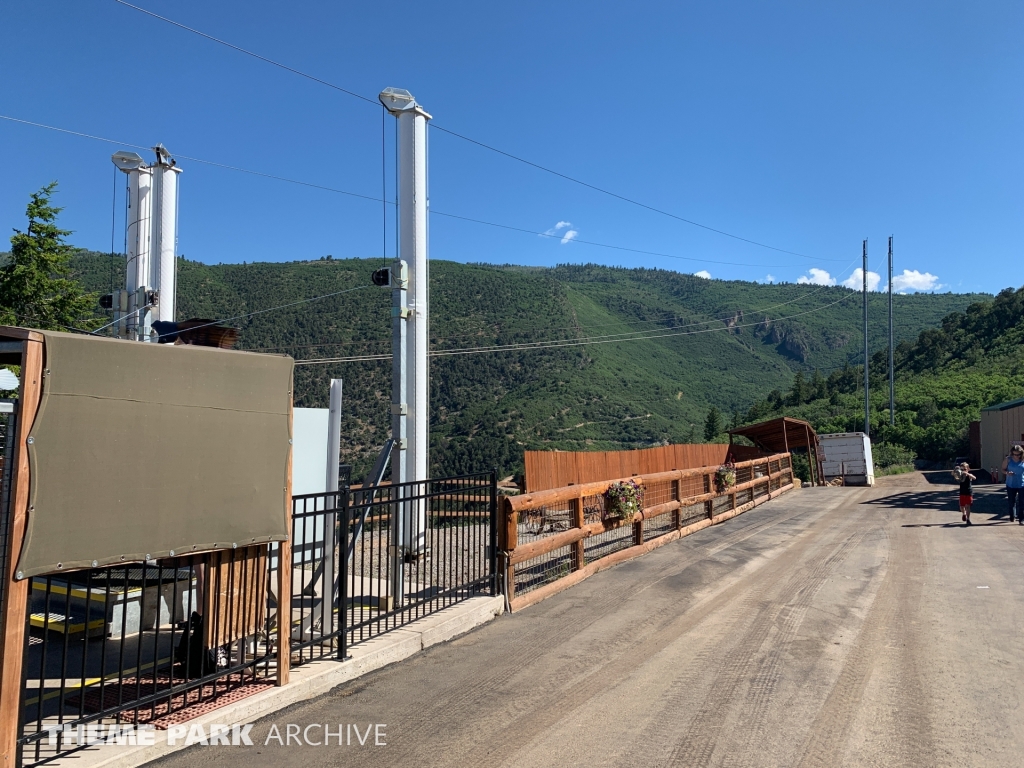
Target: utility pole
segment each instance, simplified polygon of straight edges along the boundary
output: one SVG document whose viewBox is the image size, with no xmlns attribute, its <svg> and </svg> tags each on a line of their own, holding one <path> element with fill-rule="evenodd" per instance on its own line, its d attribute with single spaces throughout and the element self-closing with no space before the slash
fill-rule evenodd
<svg viewBox="0 0 1024 768">
<path fill-rule="evenodd" d="M 888 240 L 888 304 L 889 336 L 889 357 L 888 361 L 889 377 L 889 420 L 890 426 L 894 426 L 895 422 L 894 389 L 894 335 L 893 312 L 893 238 L 891 235 Z"/>
<path fill-rule="evenodd" d="M 870 437 L 870 409 L 869 386 L 869 356 L 868 331 L 868 240 L 864 239 L 862 246 L 863 264 L 862 268 L 863 288 L 863 319 L 864 353 L 864 434 Z"/>
<path fill-rule="evenodd" d="M 398 120 L 399 230 L 399 261 L 393 269 L 393 382 L 392 409 L 396 456 L 392 460 L 392 475 L 403 483 L 427 481 L 428 475 L 429 375 L 428 365 L 429 317 L 428 294 L 428 271 L 427 122 L 432 118 L 405 89 L 387 88 L 378 95 L 382 105 Z M 423 498 L 402 503 L 403 514 L 397 517 L 392 556 L 392 596 L 398 604 L 404 599 L 401 562 L 424 553 L 426 510 Z M 410 487 L 406 496 L 423 496 Z"/>
</svg>

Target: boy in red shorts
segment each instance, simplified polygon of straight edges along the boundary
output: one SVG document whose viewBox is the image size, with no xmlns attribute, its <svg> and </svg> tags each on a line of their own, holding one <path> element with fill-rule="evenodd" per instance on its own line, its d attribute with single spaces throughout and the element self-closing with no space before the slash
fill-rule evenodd
<svg viewBox="0 0 1024 768">
<path fill-rule="evenodd" d="M 972 483 L 977 478 L 969 472 L 969 464 L 965 462 L 960 465 L 962 471 L 960 476 L 959 504 L 962 515 L 962 519 L 968 526 L 972 525 L 970 518 L 971 508 L 973 502 Z"/>
</svg>

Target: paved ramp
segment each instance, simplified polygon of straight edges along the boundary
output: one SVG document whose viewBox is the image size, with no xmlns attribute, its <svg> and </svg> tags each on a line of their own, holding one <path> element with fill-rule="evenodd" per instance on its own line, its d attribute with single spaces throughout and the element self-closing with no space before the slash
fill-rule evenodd
<svg viewBox="0 0 1024 768">
<path fill-rule="evenodd" d="M 1024 760 L 1024 632 L 1024 527 L 1007 524 L 999 488 L 982 486 L 973 528 L 961 526 L 953 484 L 918 473 L 881 480 L 876 489 L 836 488 L 803 489 L 596 576 L 542 603 L 268 719 L 252 730 L 260 745 L 274 722 L 284 736 L 287 724 L 387 723 L 387 746 L 195 748 L 163 761 L 172 766 L 458 766 L 823 766 L 1019 766 Z"/>
</svg>

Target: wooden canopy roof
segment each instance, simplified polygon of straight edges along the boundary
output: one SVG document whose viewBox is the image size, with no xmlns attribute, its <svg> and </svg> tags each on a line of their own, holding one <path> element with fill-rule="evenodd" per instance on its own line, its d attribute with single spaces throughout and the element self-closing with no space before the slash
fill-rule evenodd
<svg viewBox="0 0 1024 768">
<path fill-rule="evenodd" d="M 781 417 L 755 424 L 729 430 L 730 437 L 740 435 L 749 439 L 760 449 L 769 453 L 781 453 L 788 452 L 795 448 L 816 449 L 817 435 L 809 423 L 803 420 L 787 417 Z"/>
</svg>

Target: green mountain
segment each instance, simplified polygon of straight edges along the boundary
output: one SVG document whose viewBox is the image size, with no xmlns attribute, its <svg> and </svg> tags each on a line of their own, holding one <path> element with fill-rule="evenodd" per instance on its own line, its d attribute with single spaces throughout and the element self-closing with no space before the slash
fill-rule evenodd
<svg viewBox="0 0 1024 768">
<path fill-rule="evenodd" d="M 968 423 L 979 418 L 981 407 L 1024 397 L 1024 289 L 1006 289 L 993 299 L 970 304 L 962 311 L 950 312 L 936 327 L 924 329 L 915 341 L 902 340 L 895 348 L 895 424 L 890 427 L 886 351 L 873 354 L 869 368 L 872 440 L 876 445 L 899 446 L 905 453 L 929 460 L 943 461 L 968 453 Z M 797 379 L 786 393 L 776 391 L 747 411 L 746 420 L 753 421 L 784 413 L 809 419 L 819 432 L 856 431 L 863 430 L 863 367 L 857 366 L 812 380 Z"/>
<path fill-rule="evenodd" d="M 431 471 L 455 474 L 495 467 L 506 473 L 521 469 L 523 449 L 607 450 L 701 440 L 706 412 L 713 405 L 734 422 L 770 391 L 790 388 L 796 372 L 831 372 L 862 359 L 861 295 L 845 288 L 710 280 L 663 270 L 609 268 L 591 265 L 532 268 L 432 261 L 430 269 L 432 347 L 440 355 L 432 358 Z M 380 260 L 327 260 L 306 262 L 211 265 L 179 261 L 178 317 L 230 318 L 352 288 L 356 291 L 228 321 L 241 329 L 239 348 L 291 354 L 297 361 L 390 354 L 390 290 L 370 286 L 369 276 Z M 295 405 L 324 407 L 331 377 L 345 380 L 344 456 L 359 475 L 369 466 L 389 432 L 390 360 L 297 365 Z M 896 296 L 896 339 L 910 341 L 953 311 L 962 311 L 987 295 L 918 295 Z M 76 264 L 87 289 L 105 292 L 120 281 L 121 258 L 83 251 Z M 870 295 L 870 345 L 874 351 L 886 345 L 886 296 Z M 548 348 L 444 355 L 451 351 L 548 341 Z"/>
</svg>

